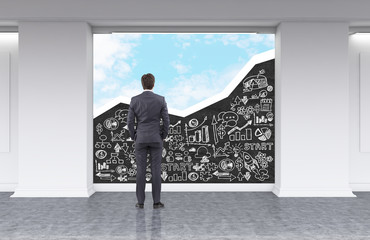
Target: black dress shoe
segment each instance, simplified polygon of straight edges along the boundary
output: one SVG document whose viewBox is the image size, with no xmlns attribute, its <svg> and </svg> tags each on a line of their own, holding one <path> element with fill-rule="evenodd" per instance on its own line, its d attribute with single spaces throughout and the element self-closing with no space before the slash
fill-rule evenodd
<svg viewBox="0 0 370 240">
<path fill-rule="evenodd" d="M 144 204 L 140 204 L 138 202 L 135 206 L 137 207 L 135 208 L 142 208 L 140 209 L 144 208 Z"/>
<path fill-rule="evenodd" d="M 164 208 L 164 204 L 160 202 L 156 203 L 154 203 L 153 206 L 154 209 L 160 208 Z"/>
</svg>

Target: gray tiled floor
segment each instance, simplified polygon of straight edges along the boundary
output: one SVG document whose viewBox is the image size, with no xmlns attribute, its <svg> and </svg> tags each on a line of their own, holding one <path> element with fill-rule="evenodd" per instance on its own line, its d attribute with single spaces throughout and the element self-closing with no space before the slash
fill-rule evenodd
<svg viewBox="0 0 370 240">
<path fill-rule="evenodd" d="M 162 193 L 162 200 L 166 205 L 165 209 L 152 210 L 151 194 L 147 193 L 147 202 L 144 210 L 139 210 L 134 207 L 135 201 L 135 193 L 95 193 L 90 199 L 78 198 L 8 198 L 12 193 L 0 193 L 0 239 L 123 239 L 128 240 L 135 239 L 139 240 L 152 239 L 249 239 L 292 239 L 296 240 L 315 239 L 341 239 L 345 240 L 358 239 L 370 239 L 370 193 L 356 193 L 357 198 L 278 198 L 271 193 Z"/>
</svg>

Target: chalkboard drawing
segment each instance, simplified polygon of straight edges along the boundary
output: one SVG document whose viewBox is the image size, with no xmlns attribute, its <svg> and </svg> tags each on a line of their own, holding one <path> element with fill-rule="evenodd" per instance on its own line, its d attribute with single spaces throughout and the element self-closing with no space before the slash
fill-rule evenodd
<svg viewBox="0 0 370 240">
<path fill-rule="evenodd" d="M 111 130 L 116 130 L 118 128 L 119 124 L 118 120 L 114 118 L 111 117 L 111 118 L 106 119 L 103 124 L 106 129 Z"/>
<path fill-rule="evenodd" d="M 116 147 L 114 148 L 116 152 L 118 152 L 122 150 L 124 153 L 127 153 L 129 148 L 126 142 L 122 143 L 122 145 L 121 147 L 118 143 L 114 146 Z"/>
<path fill-rule="evenodd" d="M 226 111 L 228 112 L 220 112 L 218 115 L 218 121 L 222 120 L 222 125 L 223 123 L 225 127 L 230 126 L 228 127 L 232 127 L 236 126 L 239 119 L 239 117 L 236 113 L 231 111 Z"/>
<path fill-rule="evenodd" d="M 176 124 L 172 125 L 172 124 L 169 125 L 169 129 L 168 134 L 181 134 L 181 120 L 179 120 Z"/>
<path fill-rule="evenodd" d="M 224 145 L 224 147 L 219 147 L 216 149 L 214 145 L 212 145 L 214 153 L 214 158 L 219 157 L 225 157 L 223 156 L 227 157 L 230 155 L 226 153 L 231 150 L 230 143 L 231 142 L 226 142 Z M 220 153 L 221 151 L 221 155 Z"/>
<path fill-rule="evenodd" d="M 259 181 L 263 181 L 269 178 L 268 171 L 269 170 L 262 168 L 261 170 L 259 167 L 258 161 L 252 157 L 249 153 L 245 152 L 243 154 L 245 167 L 248 171 L 253 172 L 255 178 L 261 180 Z"/>
<path fill-rule="evenodd" d="M 183 159 L 183 157 L 182 153 L 175 153 L 175 160 L 180 161 L 184 160 Z"/>
<path fill-rule="evenodd" d="M 163 171 L 161 174 L 161 177 L 163 181 L 166 181 L 167 177 L 168 179 L 168 175 L 167 171 Z"/>
<path fill-rule="evenodd" d="M 268 82 L 266 77 L 263 75 L 265 72 L 265 70 L 263 69 L 261 70 L 260 70 L 258 75 L 255 75 L 247 77 L 244 79 L 243 80 L 243 85 L 244 87 L 243 92 L 249 92 L 258 89 L 264 88 L 268 86 Z"/>
<path fill-rule="evenodd" d="M 274 60 L 269 58 L 260 62 L 261 58 L 257 58 L 257 65 L 249 64 L 230 83 L 222 92 L 186 110 L 172 112 L 169 108 L 170 120 L 170 126 L 168 136 L 164 139 L 162 152 L 161 175 L 162 181 L 169 184 L 186 182 L 191 183 L 251 183 L 274 182 L 274 133 L 275 129 L 274 94 Z M 130 100 L 120 97 L 108 104 L 103 109 L 98 109 L 94 119 L 94 160 L 94 183 L 132 183 L 136 182 L 137 166 L 135 155 L 135 143 L 129 136 L 127 128 L 127 117 Z M 148 163 L 146 180 L 151 181 L 150 159 L 146 158 Z"/>
<path fill-rule="evenodd" d="M 99 159 L 103 159 L 107 156 L 107 152 L 104 150 L 98 150 L 97 152 L 96 150 L 95 156 Z"/>
<path fill-rule="evenodd" d="M 181 174 L 182 175 L 180 175 L 176 173 L 171 176 L 168 177 L 168 180 L 171 182 L 178 182 L 187 181 L 187 173 L 186 171 L 182 171 Z"/>
<path fill-rule="evenodd" d="M 117 118 L 121 123 L 125 123 L 127 120 L 128 113 L 128 109 L 120 109 L 116 111 L 115 114 L 115 118 Z"/>
<path fill-rule="evenodd" d="M 209 163 L 204 164 L 206 170 L 209 171 L 214 171 L 218 169 L 218 165 L 213 162 L 209 162 Z"/>
<path fill-rule="evenodd" d="M 109 173 L 103 173 L 99 172 L 95 175 L 97 176 L 101 179 L 99 180 L 108 181 L 109 181 L 113 182 L 116 178 L 113 174 Z"/>
<path fill-rule="evenodd" d="M 119 158 L 119 156 L 118 158 L 119 153 L 111 153 L 111 158 L 108 160 L 107 159 L 107 163 L 108 161 L 112 163 L 115 164 L 123 164 L 124 160 Z"/>
<path fill-rule="evenodd" d="M 116 179 L 119 180 L 121 182 L 127 182 L 128 180 L 128 176 L 126 175 L 121 175 Z"/>
<path fill-rule="evenodd" d="M 105 135 L 100 135 L 99 138 L 100 142 L 96 142 L 95 147 L 96 148 L 100 148 L 104 149 L 105 147 L 110 148 L 113 146 L 108 142 L 106 142 L 107 138 L 107 136 Z"/>
<path fill-rule="evenodd" d="M 124 175 L 128 173 L 128 168 L 124 165 L 118 165 L 115 170 L 117 174 L 122 175 Z"/>
<path fill-rule="evenodd" d="M 204 181 L 202 182 L 207 182 L 214 177 L 213 176 L 210 172 L 201 172 L 200 175 L 200 180 Z"/>
<path fill-rule="evenodd" d="M 235 111 L 235 106 L 237 106 L 241 103 L 241 99 L 238 97 L 240 96 L 236 96 L 236 97 L 233 102 L 230 103 L 231 107 L 231 110 Z"/>
<path fill-rule="evenodd" d="M 189 152 L 196 152 L 196 148 L 194 147 L 193 147 L 189 149 Z"/>
<path fill-rule="evenodd" d="M 203 163 L 197 163 L 191 167 L 196 171 L 205 171 L 206 169 L 205 168 L 205 164 Z"/>
<path fill-rule="evenodd" d="M 150 173 L 146 173 L 145 177 L 147 182 L 151 180 L 152 176 L 152 174 Z"/>
<path fill-rule="evenodd" d="M 134 168 L 130 168 L 128 171 L 128 175 L 131 176 L 136 176 L 137 172 L 138 171 Z"/>
<path fill-rule="evenodd" d="M 202 163 L 208 163 L 210 161 L 208 157 L 207 156 L 203 156 L 201 160 L 199 161 Z"/>
<path fill-rule="evenodd" d="M 222 124 L 220 124 L 217 128 L 217 133 L 220 139 L 222 140 L 225 135 L 226 135 L 225 126 Z"/>
<path fill-rule="evenodd" d="M 259 97 L 262 98 L 268 97 L 267 96 L 268 94 L 266 90 L 261 90 L 259 93 Z"/>
<path fill-rule="evenodd" d="M 120 145 L 117 143 L 114 148 L 115 152 L 118 153 L 119 153 L 119 152 L 121 149 Z"/>
<path fill-rule="evenodd" d="M 184 151 L 184 157 L 183 158 L 184 162 L 191 162 L 192 161 L 192 157 L 190 155 L 189 157 L 189 152 L 188 151 Z"/>
<path fill-rule="evenodd" d="M 258 137 L 259 140 L 263 141 L 267 141 L 272 136 L 272 132 L 271 129 L 270 129 L 266 127 L 261 127 L 263 128 L 257 128 L 255 132 L 255 136 Z"/>
<path fill-rule="evenodd" d="M 196 118 L 192 118 L 194 119 L 189 120 L 189 127 L 193 128 L 197 127 L 199 123 L 197 119 Z"/>
<path fill-rule="evenodd" d="M 248 133 L 246 129 L 245 132 L 241 132 L 240 130 L 242 130 L 246 127 L 250 125 L 251 125 L 252 121 L 250 119 L 242 128 L 236 127 L 232 129 L 228 132 L 229 136 L 229 140 L 232 142 L 237 141 L 237 142 L 241 141 L 245 141 L 247 139 Z M 235 133 L 233 133 L 235 129 L 236 129 Z"/>
<path fill-rule="evenodd" d="M 166 156 L 166 161 L 169 162 L 174 162 L 173 152 L 171 151 L 169 151 L 168 154 L 167 158 Z"/>
<path fill-rule="evenodd" d="M 100 123 L 96 125 L 96 130 L 99 135 L 103 132 L 103 125 L 102 127 L 101 123 Z"/>
<path fill-rule="evenodd" d="M 261 111 L 272 111 L 272 102 L 273 100 L 269 98 L 270 99 L 261 99 L 260 101 Z"/>
<path fill-rule="evenodd" d="M 221 172 L 217 171 L 212 174 L 218 177 L 218 179 L 225 180 L 227 180 L 231 182 L 232 181 L 237 178 L 236 177 L 236 176 L 229 172 Z"/>
<path fill-rule="evenodd" d="M 226 159 L 221 160 L 219 164 L 220 169 L 227 172 L 231 172 L 234 169 L 235 165 L 234 161 L 228 158 L 224 158 Z"/>
<path fill-rule="evenodd" d="M 188 178 L 189 180 L 194 182 L 194 181 L 198 180 L 199 176 L 200 175 L 196 172 L 191 172 L 188 174 Z"/>
<path fill-rule="evenodd" d="M 209 130 L 207 125 L 204 125 L 207 119 L 207 116 L 205 116 L 203 122 L 200 124 L 198 124 L 198 120 L 194 119 L 191 119 L 188 123 L 195 127 L 192 128 L 188 128 L 188 126 L 185 122 L 185 126 L 186 140 L 188 146 L 190 145 L 188 144 L 197 145 L 202 145 L 209 146 L 211 145 L 207 143 L 210 141 L 209 134 Z"/>
<path fill-rule="evenodd" d="M 260 179 L 258 180 L 263 181 L 269 178 L 268 171 L 267 169 L 259 169 L 258 174 L 254 176 L 256 177 L 254 178 Z"/>
<path fill-rule="evenodd" d="M 246 172 L 244 175 L 245 178 L 248 182 L 251 176 L 250 172 Z"/>
<path fill-rule="evenodd" d="M 166 156 L 167 152 L 167 151 L 165 147 L 163 147 L 162 152 L 162 158 L 164 158 Z"/>
<path fill-rule="evenodd" d="M 98 160 L 95 160 L 95 164 L 96 168 L 95 170 L 96 172 L 104 170 L 108 170 L 109 169 L 109 165 L 107 164 L 105 163 L 107 162 L 99 163 L 96 161 Z"/>
<path fill-rule="evenodd" d="M 237 177 L 239 181 L 242 181 L 244 177 L 244 175 L 240 172 L 239 172 Z"/>
<path fill-rule="evenodd" d="M 228 153 L 233 154 L 236 159 L 239 155 L 242 149 L 242 145 L 243 144 L 240 143 L 236 144 L 231 147 L 231 152 L 230 149 Z"/>
<path fill-rule="evenodd" d="M 241 98 L 241 102 L 242 101 L 244 105 L 246 105 L 248 101 L 248 97 L 247 96 L 243 96 L 243 98 Z"/>
<path fill-rule="evenodd" d="M 246 140 L 252 140 L 253 134 L 252 133 L 252 129 L 251 128 L 247 128 L 246 131 Z"/>
<path fill-rule="evenodd" d="M 211 156 L 211 153 L 208 152 L 208 148 L 204 147 L 205 146 L 201 146 L 197 149 L 197 153 L 195 154 L 195 158 L 203 158 L 204 156 L 208 158 Z"/>
<path fill-rule="evenodd" d="M 272 122 L 274 118 L 274 114 L 272 112 L 268 112 L 266 115 L 268 121 L 271 122 Z"/>
<path fill-rule="evenodd" d="M 215 144 L 217 145 L 218 141 L 217 132 L 217 121 L 215 115 L 213 115 L 212 121 L 211 125 L 212 124 L 214 139 Z"/>
<path fill-rule="evenodd" d="M 113 131 L 109 132 L 111 133 L 111 142 L 115 142 L 119 141 L 123 142 L 125 141 L 124 136 L 125 130 L 121 130 L 121 132 L 119 133 L 115 133 L 114 135 Z"/>
<path fill-rule="evenodd" d="M 242 169 L 244 165 L 243 161 L 241 157 L 238 157 L 235 161 L 235 167 L 238 169 L 239 173 Z"/>
<path fill-rule="evenodd" d="M 265 123 L 269 122 L 268 121 L 267 117 L 263 116 L 261 116 L 261 117 L 257 115 L 254 113 L 254 123 L 257 125 Z"/>
</svg>

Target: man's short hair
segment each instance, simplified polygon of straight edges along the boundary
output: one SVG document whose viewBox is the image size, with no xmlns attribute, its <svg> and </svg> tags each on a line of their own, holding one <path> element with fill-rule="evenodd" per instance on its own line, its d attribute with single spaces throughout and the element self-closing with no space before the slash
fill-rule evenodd
<svg viewBox="0 0 370 240">
<path fill-rule="evenodd" d="M 154 87 L 155 79 L 154 75 L 150 73 L 146 73 L 148 74 L 144 74 L 141 79 L 141 84 L 142 82 L 143 89 L 152 89 Z"/>
</svg>

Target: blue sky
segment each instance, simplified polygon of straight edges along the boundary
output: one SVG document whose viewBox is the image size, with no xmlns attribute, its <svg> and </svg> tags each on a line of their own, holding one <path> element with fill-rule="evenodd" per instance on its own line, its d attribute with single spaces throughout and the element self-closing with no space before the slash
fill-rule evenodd
<svg viewBox="0 0 370 240">
<path fill-rule="evenodd" d="M 274 49 L 274 34 L 269 34 L 94 34 L 94 109 L 97 109 L 117 97 L 122 96 L 130 98 L 142 92 L 140 79 L 143 74 L 151 72 L 156 78 L 154 92 L 165 96 L 168 106 L 180 110 L 185 109 L 205 99 L 222 91 L 253 55 L 269 50 Z"/>
</svg>

